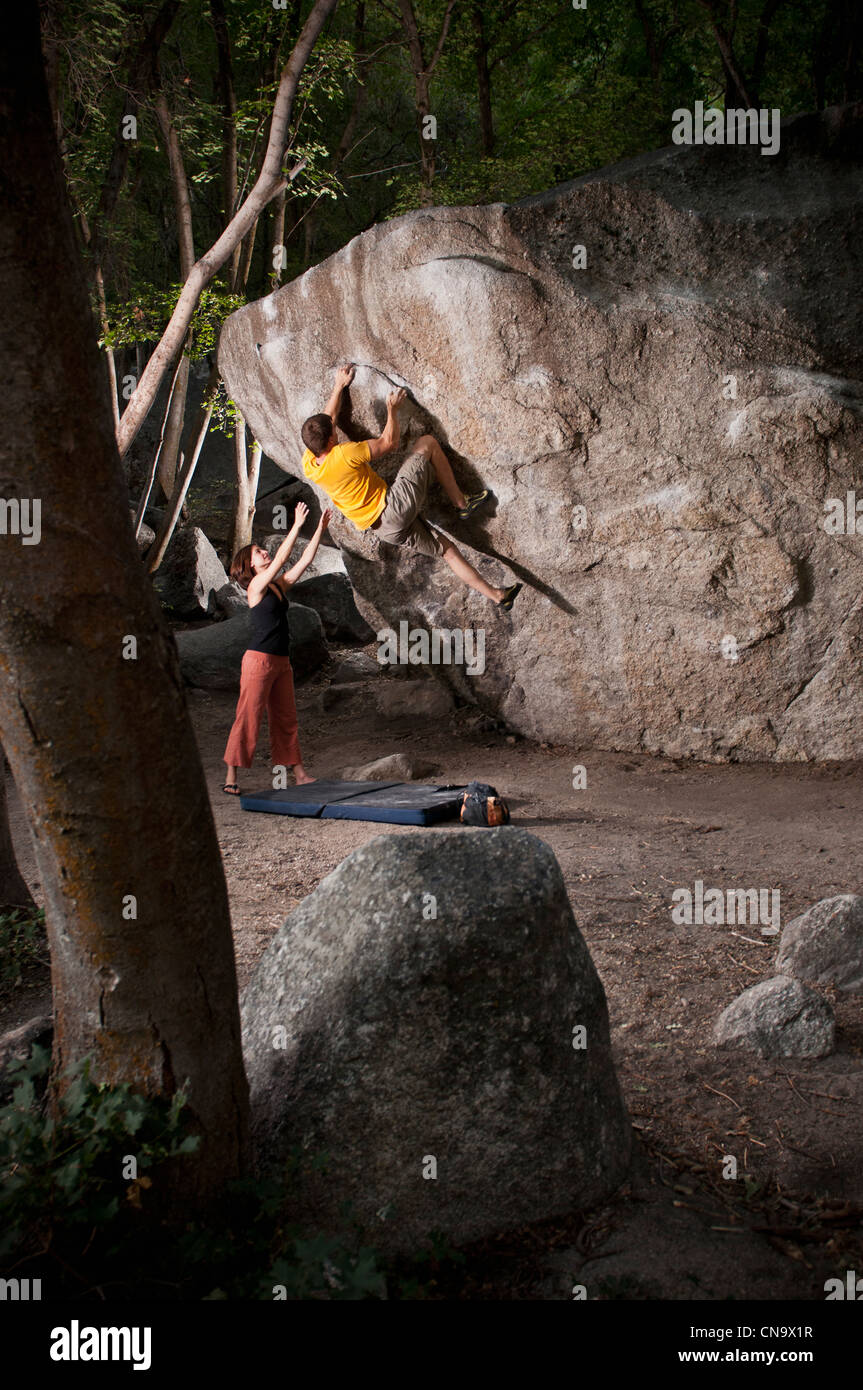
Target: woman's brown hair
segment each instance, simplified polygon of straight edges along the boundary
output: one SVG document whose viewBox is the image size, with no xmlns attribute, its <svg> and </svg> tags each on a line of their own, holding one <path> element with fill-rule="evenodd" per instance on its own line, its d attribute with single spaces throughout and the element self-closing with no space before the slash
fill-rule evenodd
<svg viewBox="0 0 863 1390">
<path fill-rule="evenodd" d="M 255 547 L 251 545 L 245 545 L 237 552 L 232 561 L 229 573 L 231 579 L 239 582 L 243 589 L 247 589 L 254 575 L 254 571 L 251 565 L 252 554 Z"/>
</svg>

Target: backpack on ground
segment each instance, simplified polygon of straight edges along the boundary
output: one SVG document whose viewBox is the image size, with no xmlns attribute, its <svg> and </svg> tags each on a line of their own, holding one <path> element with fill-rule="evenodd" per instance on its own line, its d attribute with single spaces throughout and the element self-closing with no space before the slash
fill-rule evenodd
<svg viewBox="0 0 863 1390">
<path fill-rule="evenodd" d="M 493 827 L 510 823 L 510 812 L 506 803 L 494 787 L 477 781 L 472 781 L 463 794 L 460 815 L 461 822 L 467 825 Z"/>
</svg>

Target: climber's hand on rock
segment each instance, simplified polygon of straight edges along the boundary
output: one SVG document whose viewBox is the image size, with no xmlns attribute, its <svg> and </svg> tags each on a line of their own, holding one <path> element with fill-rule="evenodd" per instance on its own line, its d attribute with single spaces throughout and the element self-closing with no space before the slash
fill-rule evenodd
<svg viewBox="0 0 863 1390">
<path fill-rule="evenodd" d="M 401 405 L 406 398 L 406 393 L 404 389 L 398 389 L 388 395 L 387 402 L 388 409 L 391 413 L 395 411 L 399 405 Z"/>
<path fill-rule="evenodd" d="M 355 367 L 351 364 L 345 364 L 337 369 L 335 383 L 338 388 L 344 388 L 350 385 L 355 375 Z"/>
</svg>

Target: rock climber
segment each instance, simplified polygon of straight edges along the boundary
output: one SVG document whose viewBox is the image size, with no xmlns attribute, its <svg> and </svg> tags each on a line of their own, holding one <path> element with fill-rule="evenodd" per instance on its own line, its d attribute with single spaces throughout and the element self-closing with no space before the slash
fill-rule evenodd
<svg viewBox="0 0 863 1390">
<path fill-rule="evenodd" d="M 387 401 L 387 421 L 381 436 L 360 442 L 339 443 L 336 427 L 343 391 L 350 385 L 356 371 L 350 363 L 337 369 L 334 387 L 324 413 L 311 416 L 302 425 L 301 436 L 306 448 L 302 461 L 305 477 L 322 488 L 336 507 L 359 531 L 370 531 L 381 541 L 404 547 L 417 555 L 443 559 L 462 582 L 485 596 L 505 611 L 510 611 L 522 585 L 518 582 L 506 588 L 491 587 L 462 555 L 452 541 L 429 524 L 422 515 L 430 485 L 436 477 L 463 521 L 490 499 L 488 489 L 467 497 L 457 484 L 449 461 L 435 436 L 426 433 L 417 440 L 392 483 L 387 484 L 370 465 L 396 450 L 401 437 L 397 411 L 407 395 L 402 388 L 389 394 Z"/>
</svg>

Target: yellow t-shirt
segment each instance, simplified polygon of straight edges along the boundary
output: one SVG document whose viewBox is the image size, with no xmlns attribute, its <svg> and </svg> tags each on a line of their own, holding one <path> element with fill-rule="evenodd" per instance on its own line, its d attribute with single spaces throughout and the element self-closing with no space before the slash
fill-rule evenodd
<svg viewBox="0 0 863 1390">
<path fill-rule="evenodd" d="M 386 483 L 370 466 L 371 453 L 367 441 L 340 444 L 331 449 L 322 462 L 318 463 L 312 451 L 306 448 L 302 461 L 303 470 L 307 478 L 324 490 L 338 509 L 360 530 L 365 530 L 375 522 L 384 509 L 386 502 Z"/>
</svg>

